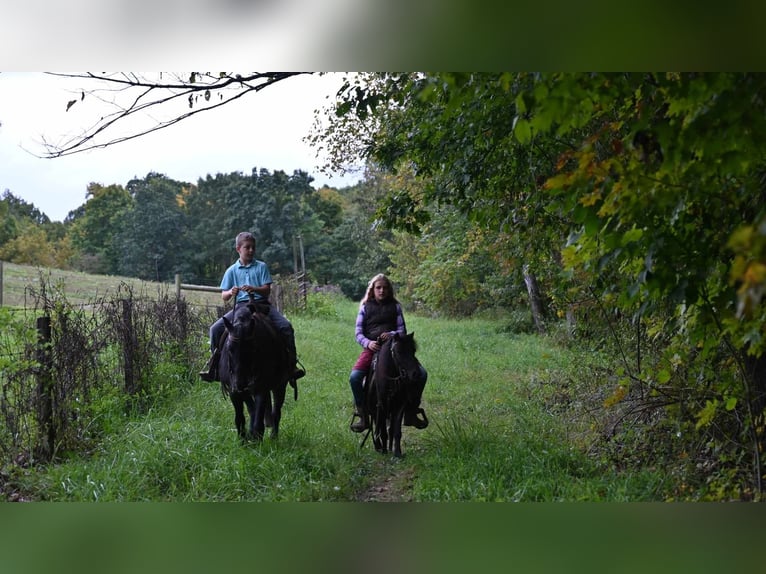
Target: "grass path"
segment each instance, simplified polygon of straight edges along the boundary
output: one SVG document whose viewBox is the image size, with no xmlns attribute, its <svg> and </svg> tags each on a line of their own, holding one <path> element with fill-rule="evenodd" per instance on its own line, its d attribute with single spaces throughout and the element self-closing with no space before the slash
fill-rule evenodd
<svg viewBox="0 0 766 574">
<path fill-rule="evenodd" d="M 415 332 L 421 360 L 430 373 L 423 401 L 432 424 L 423 431 L 405 427 L 402 460 L 376 453 L 369 442 L 359 449 L 361 437 L 348 429 L 352 411 L 347 375 L 359 349 L 352 338 L 356 304 L 330 300 L 312 304 L 307 314 L 291 317 L 296 330 L 298 350 L 309 374 L 300 381 L 298 402 L 288 395 L 279 440 L 241 446 L 235 435 L 232 407 L 214 383 L 182 382 L 172 400 L 159 401 L 145 416 L 119 424 L 87 458 L 77 458 L 17 477 L 26 497 L 36 500 L 75 501 L 370 501 L 593 501 L 662 500 L 662 478 L 656 473 L 619 475 L 583 455 L 581 444 L 570 443 L 570 423 L 545 406 L 558 385 L 577 376 L 582 358 L 542 337 L 504 333 L 502 321 L 476 319 L 461 321 L 409 317 L 409 330 Z"/>
</svg>

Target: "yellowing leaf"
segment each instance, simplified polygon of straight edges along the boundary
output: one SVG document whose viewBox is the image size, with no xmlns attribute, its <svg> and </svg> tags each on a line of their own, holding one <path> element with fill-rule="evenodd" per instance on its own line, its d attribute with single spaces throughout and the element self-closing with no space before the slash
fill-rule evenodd
<svg viewBox="0 0 766 574">
<path fill-rule="evenodd" d="M 608 408 L 616 404 L 622 400 L 627 394 L 628 390 L 627 386 L 623 385 L 619 385 L 613 394 L 604 401 L 604 406 Z"/>
<path fill-rule="evenodd" d="M 696 415 L 698 420 L 695 426 L 697 430 L 708 425 L 713 420 L 718 404 L 718 400 L 708 400 L 704 408 Z"/>
<path fill-rule="evenodd" d="M 569 185 L 571 181 L 571 176 L 568 174 L 560 174 L 550 178 L 545 181 L 544 187 L 546 190 L 559 189 L 563 188 Z"/>
<path fill-rule="evenodd" d="M 757 285 L 763 283 L 766 279 L 766 265 L 758 261 L 749 263 L 744 275 L 744 281 L 750 285 Z"/>
<path fill-rule="evenodd" d="M 754 230 L 752 226 L 742 226 L 735 230 L 731 235 L 728 242 L 729 247 L 736 249 L 741 249 L 749 247 L 751 243 Z"/>
<path fill-rule="evenodd" d="M 602 195 L 600 189 L 592 191 L 593 192 L 582 197 L 579 201 L 583 206 L 591 206 L 595 204 L 600 200 Z"/>
</svg>

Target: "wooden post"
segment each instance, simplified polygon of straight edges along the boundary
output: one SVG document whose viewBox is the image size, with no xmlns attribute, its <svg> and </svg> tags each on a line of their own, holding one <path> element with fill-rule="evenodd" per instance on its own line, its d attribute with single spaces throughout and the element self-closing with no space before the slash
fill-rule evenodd
<svg viewBox="0 0 766 574">
<path fill-rule="evenodd" d="M 134 395 L 136 390 L 134 362 L 135 354 L 135 346 L 134 342 L 136 339 L 132 322 L 132 301 L 128 300 L 122 300 L 122 306 L 123 310 L 122 314 L 123 342 L 124 373 L 125 383 L 125 390 L 128 395 Z"/>
<path fill-rule="evenodd" d="M 300 276 L 299 291 L 301 299 L 300 304 L 301 308 L 305 309 L 307 305 L 307 295 L 306 274 L 306 270 L 304 248 L 302 237 L 301 235 L 298 236 L 300 252 Z"/>
<path fill-rule="evenodd" d="M 175 275 L 175 282 L 176 298 L 179 299 L 181 295 L 181 275 L 177 273 Z"/>
<path fill-rule="evenodd" d="M 37 349 L 37 360 L 40 365 L 37 387 L 37 414 L 39 434 L 38 438 L 37 453 L 40 458 L 46 461 L 51 461 L 54 452 L 55 432 L 53 409 L 53 388 L 51 374 L 51 354 L 50 350 L 51 334 L 51 328 L 50 317 L 45 316 L 37 318 L 37 332 L 38 336 Z"/>
<path fill-rule="evenodd" d="M 4 306 L 3 305 L 3 261 L 0 260 L 0 307 Z"/>
</svg>

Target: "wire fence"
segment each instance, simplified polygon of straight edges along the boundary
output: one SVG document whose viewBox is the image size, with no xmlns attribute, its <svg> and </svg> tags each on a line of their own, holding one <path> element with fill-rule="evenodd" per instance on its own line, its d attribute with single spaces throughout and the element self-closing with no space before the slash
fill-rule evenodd
<svg viewBox="0 0 766 574">
<path fill-rule="evenodd" d="M 115 411 L 111 407 L 118 401 L 125 412 L 141 411 L 168 385 L 189 384 L 206 346 L 207 327 L 216 318 L 208 309 L 193 310 L 184 299 L 172 296 L 148 297 L 125 285 L 113 298 L 94 301 L 86 306 L 71 306 L 57 294 L 44 288 L 34 293 L 36 304 L 35 309 L 5 310 L 0 316 L 4 334 L 0 339 L 0 427 L 0 465 L 11 463 L 22 465 L 51 461 L 65 452 L 86 450 L 103 432 L 106 414 Z"/>
<path fill-rule="evenodd" d="M 135 285 L 122 282 L 108 295 L 70 303 L 64 283 L 40 272 L 38 285 L 25 285 L 24 306 L 0 307 L 0 492 L 4 476 L 1 470 L 11 464 L 23 466 L 54 460 L 69 452 L 80 452 L 91 448 L 109 426 L 115 411 L 126 413 L 140 412 L 158 396 L 179 385 L 189 385 L 198 379 L 196 374 L 208 354 L 208 327 L 228 309 L 222 302 L 189 302 L 182 291 L 203 287 L 183 285 L 177 277 L 175 291 L 169 286 L 137 289 Z M 300 286 L 289 277 L 273 284 L 272 302 L 282 310 L 301 308 Z M 221 293 L 219 288 L 205 287 L 208 291 Z"/>
</svg>

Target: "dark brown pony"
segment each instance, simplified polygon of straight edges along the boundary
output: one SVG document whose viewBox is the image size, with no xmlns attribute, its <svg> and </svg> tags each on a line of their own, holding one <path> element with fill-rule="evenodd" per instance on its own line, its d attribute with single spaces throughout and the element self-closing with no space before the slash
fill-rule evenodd
<svg viewBox="0 0 766 574">
<path fill-rule="evenodd" d="M 421 376 L 420 365 L 415 356 L 417 347 L 414 338 L 414 332 L 403 336 L 397 335 L 386 340 L 378 353 L 368 378 L 369 382 L 365 391 L 365 396 L 367 411 L 371 417 L 371 431 L 375 449 L 382 453 L 393 452 L 394 456 L 402 457 L 401 445 L 402 425 L 405 408 L 411 400 L 411 393 L 414 382 Z"/>
<path fill-rule="evenodd" d="M 240 304 L 235 310 L 232 323 L 224 317 L 226 331 L 220 359 L 219 370 L 222 392 L 230 397 L 235 411 L 235 423 L 237 431 L 243 441 L 249 438 L 259 441 L 263 438 L 266 425 L 270 423 L 273 439 L 278 436 L 282 407 L 284 403 L 289 375 L 287 349 L 283 339 L 268 318 L 268 309 L 252 301 L 244 305 Z M 244 405 L 248 409 L 250 420 L 249 427 L 245 429 Z"/>
</svg>

